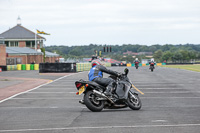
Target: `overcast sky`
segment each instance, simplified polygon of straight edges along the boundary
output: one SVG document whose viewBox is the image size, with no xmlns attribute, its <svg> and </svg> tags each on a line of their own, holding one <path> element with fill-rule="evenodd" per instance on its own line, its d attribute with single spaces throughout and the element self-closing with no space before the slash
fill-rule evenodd
<svg viewBox="0 0 200 133">
<path fill-rule="evenodd" d="M 36 29 L 42 30 L 52 35 L 48 36 L 42 35 L 48 40 L 45 42 L 46 46 L 55 45 L 65 45 L 69 46 L 76 45 L 89 45 L 90 43 L 97 44 L 107 44 L 111 45 L 134 44 L 150 45 L 157 44 L 185 44 L 187 43 L 200 44 L 200 0 L 0 0 L 0 33 L 1 33 L 17 25 L 17 17 L 20 16 L 22 25 L 32 31 L 36 32 Z"/>
</svg>

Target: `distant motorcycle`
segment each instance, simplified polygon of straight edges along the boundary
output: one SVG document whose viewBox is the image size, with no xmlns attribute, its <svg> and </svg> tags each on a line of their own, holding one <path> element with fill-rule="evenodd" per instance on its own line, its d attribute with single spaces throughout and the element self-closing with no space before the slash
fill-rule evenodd
<svg viewBox="0 0 200 133">
<path fill-rule="evenodd" d="M 156 63 L 150 63 L 150 68 L 149 68 L 151 71 L 152 73 L 155 68 L 154 65 Z"/>
<path fill-rule="evenodd" d="M 139 62 L 135 62 L 135 66 L 137 70 L 139 66 Z"/>
<path fill-rule="evenodd" d="M 81 80 L 75 82 L 76 87 L 78 91 L 77 94 L 78 95 L 84 94 L 84 100 L 83 104 L 85 104 L 88 109 L 94 112 L 99 112 L 103 110 L 104 108 L 111 109 L 116 109 L 129 107 L 133 110 L 138 110 L 141 108 L 142 104 L 140 99 L 137 93 L 136 94 L 132 88 L 132 84 L 128 77 L 127 76 L 129 71 L 127 68 L 124 70 L 125 74 L 121 74 L 120 77 L 113 76 L 113 75 L 108 77 L 111 78 L 115 80 L 116 81 L 114 87 L 115 85 L 115 89 L 116 90 L 112 91 L 112 95 L 110 96 L 109 97 L 104 94 L 104 92 L 106 89 L 106 87 L 100 85 L 95 82 L 91 81 L 87 81 Z"/>
</svg>

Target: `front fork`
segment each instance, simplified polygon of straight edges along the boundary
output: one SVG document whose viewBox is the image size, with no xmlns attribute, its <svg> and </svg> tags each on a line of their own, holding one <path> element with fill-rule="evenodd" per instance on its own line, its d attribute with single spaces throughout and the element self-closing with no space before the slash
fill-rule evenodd
<svg viewBox="0 0 200 133">
<path fill-rule="evenodd" d="M 135 99 L 138 99 L 135 97 L 135 95 L 139 95 L 131 89 L 129 90 L 130 95 Z M 136 94 L 134 95 L 134 94 Z"/>
</svg>

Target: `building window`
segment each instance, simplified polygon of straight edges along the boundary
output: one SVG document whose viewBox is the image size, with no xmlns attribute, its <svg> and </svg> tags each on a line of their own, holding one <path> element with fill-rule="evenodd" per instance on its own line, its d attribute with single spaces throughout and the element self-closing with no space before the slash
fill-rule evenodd
<svg viewBox="0 0 200 133">
<path fill-rule="evenodd" d="M 9 42 L 7 41 L 5 41 L 6 47 L 9 47 Z"/>
<path fill-rule="evenodd" d="M 32 45 L 32 47 L 35 47 L 35 41 L 31 41 Z"/>
<path fill-rule="evenodd" d="M 35 41 L 26 41 L 26 47 L 34 48 L 35 46 Z"/>
<path fill-rule="evenodd" d="M 26 47 L 33 47 L 31 45 L 31 41 L 26 41 Z"/>
<path fill-rule="evenodd" d="M 9 43 L 9 47 L 18 47 L 18 42 L 14 41 L 10 41 Z"/>
</svg>

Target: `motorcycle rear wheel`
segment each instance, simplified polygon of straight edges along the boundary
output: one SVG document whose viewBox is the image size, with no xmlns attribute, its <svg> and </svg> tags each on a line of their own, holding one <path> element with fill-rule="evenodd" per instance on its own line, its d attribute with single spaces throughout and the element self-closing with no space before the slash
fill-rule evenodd
<svg viewBox="0 0 200 133">
<path fill-rule="evenodd" d="M 84 100 L 86 107 L 90 110 L 94 112 L 99 112 L 103 110 L 104 106 L 104 101 L 100 101 L 96 99 L 99 98 L 91 91 L 87 91 L 84 96 Z"/>
<path fill-rule="evenodd" d="M 138 95 L 136 94 L 132 94 L 135 96 L 133 97 L 129 92 L 127 102 L 129 107 L 133 110 L 139 110 L 142 106 L 141 100 L 140 99 Z M 134 97 L 135 97 L 135 98 L 134 99 Z"/>
</svg>

